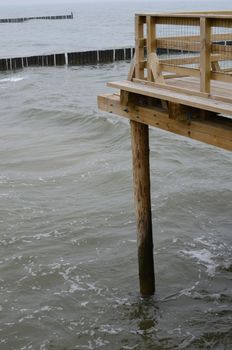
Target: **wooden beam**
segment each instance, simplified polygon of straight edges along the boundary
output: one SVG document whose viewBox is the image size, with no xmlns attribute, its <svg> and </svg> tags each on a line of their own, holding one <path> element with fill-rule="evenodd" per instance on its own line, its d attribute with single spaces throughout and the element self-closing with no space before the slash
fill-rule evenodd
<svg viewBox="0 0 232 350">
<path fill-rule="evenodd" d="M 153 263 L 153 247 L 152 226 L 151 211 L 150 188 L 150 176 L 149 153 L 149 131 L 148 126 L 137 121 L 131 120 L 131 142 L 132 148 L 133 170 L 134 193 L 135 201 L 137 225 L 138 260 L 139 269 L 140 291 L 143 296 L 149 296 L 154 294 L 155 290 L 154 261 Z"/>
<path fill-rule="evenodd" d="M 144 45 L 141 45 L 140 42 L 144 35 L 144 18 L 140 16 L 135 16 L 135 77 L 138 78 L 144 78 L 144 68 L 141 67 L 140 62 L 143 61 L 144 61 Z"/>
<path fill-rule="evenodd" d="M 220 81 L 232 84 L 232 76 L 230 74 L 221 72 L 211 72 L 211 79 L 214 80 Z"/>
<path fill-rule="evenodd" d="M 111 82 L 107 84 L 110 87 L 117 88 L 115 89 L 123 90 L 144 96 L 147 96 L 167 101 L 178 103 L 200 109 L 211 111 L 216 113 L 220 113 L 225 115 L 232 116 L 231 103 L 224 102 L 220 102 L 209 98 L 200 97 L 196 96 L 189 96 L 189 94 L 172 91 L 167 91 L 166 89 L 154 87 L 149 86 L 127 81 L 122 81 L 120 82 Z"/>
<path fill-rule="evenodd" d="M 210 16 L 211 20 L 211 26 L 214 27 L 231 28 L 232 28 L 232 16 L 230 15 L 219 15 L 221 16 L 215 15 L 217 16 Z"/>
<path fill-rule="evenodd" d="M 198 35 L 180 35 L 182 36 L 177 35 L 176 36 L 172 36 L 168 37 L 169 40 L 174 41 L 187 41 L 200 42 L 200 36 Z M 232 33 L 224 33 L 220 34 L 212 34 L 211 37 L 211 41 L 220 41 L 231 40 L 232 38 Z M 167 39 L 167 37 L 160 37 L 157 39 L 162 40 Z"/>
<path fill-rule="evenodd" d="M 156 82 L 161 84 L 162 82 L 164 85 L 164 78 L 162 74 L 162 71 L 160 65 L 159 60 L 156 53 L 154 52 L 152 53 L 150 53 L 148 57 L 148 65 L 151 76 L 151 79 L 148 79 L 148 80 Z"/>
<path fill-rule="evenodd" d="M 148 125 L 196 140 L 230 151 L 232 151 L 232 119 L 222 117 L 212 118 L 205 120 L 195 119 L 187 121 L 181 121 L 177 119 L 170 119 L 168 111 L 162 110 L 157 107 L 147 106 L 130 105 L 126 107 L 120 105 L 120 100 L 119 96 L 113 95 L 104 95 L 98 97 L 98 106 L 101 110 L 121 116 Z"/>
<path fill-rule="evenodd" d="M 211 41 L 211 27 L 208 19 L 203 17 L 201 18 L 200 19 L 200 91 L 203 92 L 209 93 L 210 91 L 210 82 L 211 64 L 210 57 L 211 51 L 210 47 Z"/>
<path fill-rule="evenodd" d="M 194 42 L 188 41 L 186 38 L 186 41 L 178 41 L 178 38 L 174 40 L 169 40 L 169 38 L 168 37 L 161 39 L 157 38 L 157 42 L 156 44 L 158 48 L 163 48 L 167 49 L 180 50 L 196 52 L 199 52 L 200 50 L 200 43 L 198 42 Z"/>
<path fill-rule="evenodd" d="M 230 45 L 225 45 L 213 44 L 212 43 L 211 48 L 212 53 L 223 54 L 227 54 L 228 59 L 230 58 L 231 60 L 232 56 L 232 46 Z"/>
<path fill-rule="evenodd" d="M 190 12 L 179 12 L 157 13 L 153 13 L 149 12 L 143 13 L 137 13 L 136 16 L 140 16 L 145 18 L 148 14 L 149 15 L 156 17 L 161 21 L 159 22 L 166 21 L 167 21 L 170 25 L 172 20 L 178 21 L 178 24 L 186 25 L 199 25 L 199 20 L 201 17 L 205 17 L 211 19 L 213 23 L 220 20 L 226 22 L 226 25 L 232 21 L 232 12 L 230 11 L 214 11 L 204 12 L 206 11 L 198 12 L 192 12 L 188 11 Z"/>
<path fill-rule="evenodd" d="M 160 62 L 160 69 L 165 72 L 170 72 L 175 73 L 179 75 L 191 76 L 195 77 L 199 77 L 200 75 L 200 70 L 195 68 L 191 68 L 185 67 L 176 66 L 169 64 L 164 64 Z"/>
<path fill-rule="evenodd" d="M 172 91 L 190 95 L 191 96 L 197 96 L 205 98 L 212 99 L 218 101 L 229 103 L 232 105 L 232 96 L 231 98 L 210 93 L 210 94 L 187 88 L 179 87 L 174 85 L 168 84 L 161 84 L 153 82 L 146 81 L 139 79 L 134 78 L 132 81 L 134 82 L 141 83 L 141 84 L 155 87 L 165 89 L 168 91 Z"/>
<path fill-rule="evenodd" d="M 156 48 L 156 27 L 155 18 L 150 16 L 147 16 L 146 18 L 147 30 L 147 45 L 146 43 L 147 49 L 147 55 L 148 59 L 147 70 L 147 79 L 150 81 L 154 81 L 154 76 L 152 72 L 152 65 L 151 67 L 152 61 L 152 56 L 150 55 L 154 55 Z"/>
<path fill-rule="evenodd" d="M 194 15 L 190 16 L 174 14 L 169 15 L 171 16 L 165 14 L 165 16 L 163 15 L 161 16 L 155 15 L 156 17 L 156 23 L 159 24 L 164 24 L 179 25 L 199 26 L 199 16 Z"/>
<path fill-rule="evenodd" d="M 172 58 L 164 59 L 160 58 L 160 63 L 165 64 L 179 65 L 194 64 L 199 64 L 200 62 L 200 57 L 199 55 L 191 56 L 184 56 L 181 55 L 177 58 Z M 211 55 L 210 56 L 210 61 L 213 62 L 217 62 L 226 60 L 231 58 L 231 56 L 224 54 L 213 54 Z"/>
<path fill-rule="evenodd" d="M 221 69 L 218 61 L 211 61 L 211 65 L 212 71 L 217 72 L 221 72 Z"/>
<path fill-rule="evenodd" d="M 131 81 L 135 76 L 135 60 L 136 62 L 135 58 L 135 54 L 133 58 L 132 58 L 128 74 L 127 79 Z"/>
</svg>

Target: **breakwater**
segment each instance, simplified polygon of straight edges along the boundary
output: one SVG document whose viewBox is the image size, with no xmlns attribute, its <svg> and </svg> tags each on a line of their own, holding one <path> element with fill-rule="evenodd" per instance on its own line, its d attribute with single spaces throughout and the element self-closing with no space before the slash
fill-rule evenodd
<svg viewBox="0 0 232 350">
<path fill-rule="evenodd" d="M 134 48 L 129 48 L 110 49 L 104 50 L 97 50 L 78 52 L 62 53 L 58 53 L 46 55 L 38 55 L 25 57 L 5 58 L 0 59 L 0 71 L 14 70 L 34 66 L 51 66 L 74 65 L 82 65 L 104 63 L 108 63 L 121 60 L 130 60 L 133 56 L 134 52 Z"/>
<path fill-rule="evenodd" d="M 49 16 L 30 17 L 14 18 L 8 18 L 0 19 L 0 23 L 19 23 L 31 20 L 58 20 L 69 19 L 73 19 L 73 13 L 72 13 L 68 15 Z"/>
</svg>

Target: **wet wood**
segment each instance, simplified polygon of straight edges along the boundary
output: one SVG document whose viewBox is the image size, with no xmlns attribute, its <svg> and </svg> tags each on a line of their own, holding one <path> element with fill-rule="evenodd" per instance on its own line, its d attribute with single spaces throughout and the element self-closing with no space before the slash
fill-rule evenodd
<svg viewBox="0 0 232 350">
<path fill-rule="evenodd" d="M 153 250 L 152 225 L 151 212 L 150 187 L 150 177 L 149 154 L 149 131 L 148 126 L 132 120 L 130 121 L 131 128 L 131 134 L 132 150 L 133 168 L 134 190 L 136 212 L 137 228 L 138 258 L 140 289 L 141 295 L 146 296 L 153 295 L 155 291 L 155 278 L 154 273 Z"/>
</svg>

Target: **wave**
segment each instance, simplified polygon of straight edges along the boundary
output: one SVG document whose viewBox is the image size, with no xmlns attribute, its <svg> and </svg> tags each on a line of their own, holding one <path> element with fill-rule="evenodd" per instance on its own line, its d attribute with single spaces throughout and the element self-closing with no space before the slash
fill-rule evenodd
<svg viewBox="0 0 232 350">
<path fill-rule="evenodd" d="M 16 82 L 21 81 L 25 79 L 24 77 L 9 77 L 11 78 L 6 78 L 0 79 L 0 83 L 11 82 Z"/>
</svg>

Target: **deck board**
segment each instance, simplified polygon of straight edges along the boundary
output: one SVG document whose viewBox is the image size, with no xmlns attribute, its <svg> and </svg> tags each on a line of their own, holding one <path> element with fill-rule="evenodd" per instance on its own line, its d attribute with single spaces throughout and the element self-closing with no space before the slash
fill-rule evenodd
<svg viewBox="0 0 232 350">
<path fill-rule="evenodd" d="M 192 77 L 182 77 L 180 78 L 173 78 L 165 80 L 165 83 L 168 85 L 184 88 L 189 89 L 196 91 L 199 91 L 200 87 L 200 83 L 199 79 Z M 225 97 L 230 98 L 232 99 L 232 93 L 231 84 L 224 82 L 216 81 L 212 81 L 211 84 L 211 94 Z"/>
<path fill-rule="evenodd" d="M 124 81 L 114 82 L 110 82 L 106 85 L 120 90 L 138 94 L 176 103 L 204 110 L 226 115 L 232 117 L 232 107 L 231 103 L 216 100 L 209 98 L 192 95 L 187 94 L 187 93 L 171 91 L 158 87 L 145 85 L 139 83 L 126 80 Z M 217 82 L 217 86 L 222 85 Z"/>
</svg>

